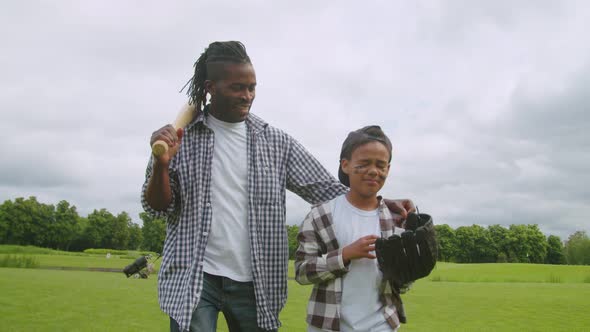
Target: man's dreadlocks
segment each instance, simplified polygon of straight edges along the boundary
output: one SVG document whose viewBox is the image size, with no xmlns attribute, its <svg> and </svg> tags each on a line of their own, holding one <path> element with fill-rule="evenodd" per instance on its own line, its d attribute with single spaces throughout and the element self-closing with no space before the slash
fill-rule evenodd
<svg viewBox="0 0 590 332">
<path fill-rule="evenodd" d="M 206 102 L 205 80 L 210 79 L 207 69 L 208 65 L 214 63 L 226 62 L 239 63 L 251 63 L 250 59 L 246 52 L 245 46 L 240 41 L 227 41 L 225 42 L 214 42 L 209 45 L 194 64 L 195 71 L 193 76 L 186 84 L 181 91 L 188 86 L 187 95 L 189 98 L 189 104 L 196 104 L 197 111 L 201 111 Z"/>
</svg>

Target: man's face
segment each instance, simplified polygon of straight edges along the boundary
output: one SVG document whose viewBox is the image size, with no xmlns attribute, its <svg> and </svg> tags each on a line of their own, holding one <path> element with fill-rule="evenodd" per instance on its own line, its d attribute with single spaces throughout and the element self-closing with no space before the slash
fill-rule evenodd
<svg viewBox="0 0 590 332">
<path fill-rule="evenodd" d="M 372 141 L 364 144 L 356 148 L 352 153 L 350 160 L 342 159 L 341 164 L 342 170 L 349 176 L 350 188 L 352 192 L 364 198 L 370 198 L 375 196 L 385 183 L 390 167 L 389 161 L 390 157 L 389 151 L 384 144 L 376 141 Z"/>
<path fill-rule="evenodd" d="M 208 80 L 205 82 L 207 90 L 211 96 L 211 113 L 217 118 L 226 122 L 240 122 L 245 120 L 248 114 L 255 97 L 256 79 L 255 72 L 251 64 L 237 63 L 224 63 L 217 76 L 217 80 Z"/>
</svg>

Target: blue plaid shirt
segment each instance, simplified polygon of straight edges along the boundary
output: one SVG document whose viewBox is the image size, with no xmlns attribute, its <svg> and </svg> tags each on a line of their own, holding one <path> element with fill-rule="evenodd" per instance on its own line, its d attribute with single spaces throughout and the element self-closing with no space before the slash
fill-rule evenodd
<svg viewBox="0 0 590 332">
<path fill-rule="evenodd" d="M 314 204 L 329 200 L 346 192 L 347 188 L 341 184 L 297 141 L 282 131 L 271 126 L 251 113 L 246 120 L 247 129 L 248 181 L 248 206 L 236 206 L 236 209 L 247 209 L 253 278 L 257 307 L 257 321 L 259 326 L 265 329 L 276 329 L 280 326 L 279 313 L 286 303 L 287 293 L 288 246 L 285 223 L 286 219 L 285 188 L 290 190 L 308 202 Z M 188 329 L 192 314 L 198 303 L 201 294 L 203 281 L 203 260 L 212 220 L 211 193 L 211 170 L 214 142 L 214 132 L 207 126 L 207 111 L 201 113 L 186 127 L 178 154 L 170 161 L 169 170 L 173 199 L 167 211 L 154 211 L 145 200 L 147 184 L 152 172 L 152 159 L 148 165 L 141 198 L 144 209 L 156 217 L 167 217 L 167 234 L 163 251 L 163 259 L 158 278 L 159 301 L 161 309 L 176 321 L 182 329 Z"/>
</svg>

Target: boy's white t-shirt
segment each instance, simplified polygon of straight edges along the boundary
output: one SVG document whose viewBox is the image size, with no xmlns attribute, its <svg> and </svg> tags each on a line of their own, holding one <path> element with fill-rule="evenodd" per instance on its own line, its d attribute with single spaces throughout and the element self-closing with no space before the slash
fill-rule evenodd
<svg viewBox="0 0 590 332">
<path fill-rule="evenodd" d="M 215 137 L 213 152 L 211 176 L 211 197 L 212 221 L 205 252 L 203 270 L 208 273 L 226 277 L 241 282 L 252 281 L 250 245 L 247 215 L 247 210 L 234 208 L 248 205 L 247 176 L 247 130 L 245 122 L 230 123 L 219 120 L 211 115 L 207 117 L 207 125 L 213 130 Z"/>
<path fill-rule="evenodd" d="M 361 258 L 351 261 L 348 271 L 343 277 L 340 325 L 342 332 L 356 331 L 369 332 L 389 332 L 394 331 L 385 320 L 383 312 L 383 305 L 380 301 L 378 288 L 382 278 L 381 272 L 379 271 L 376 259 Z M 344 194 L 332 200 L 333 207 L 332 211 L 335 234 L 341 249 L 366 235 L 375 235 L 380 236 L 381 232 L 380 227 L 378 210 L 367 211 L 356 208 L 348 202 Z M 310 326 L 308 331 L 322 331 Z"/>
</svg>

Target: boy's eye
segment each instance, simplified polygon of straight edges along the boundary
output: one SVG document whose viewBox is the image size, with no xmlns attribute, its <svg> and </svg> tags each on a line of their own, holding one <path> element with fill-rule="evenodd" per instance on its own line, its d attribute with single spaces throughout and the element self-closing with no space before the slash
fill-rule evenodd
<svg viewBox="0 0 590 332">
<path fill-rule="evenodd" d="M 362 165 L 357 165 L 353 166 L 354 169 L 356 173 L 363 173 L 368 172 L 370 164 L 360 164 Z M 377 171 L 381 173 L 385 173 L 387 170 L 387 166 L 377 165 L 376 166 Z"/>
</svg>

